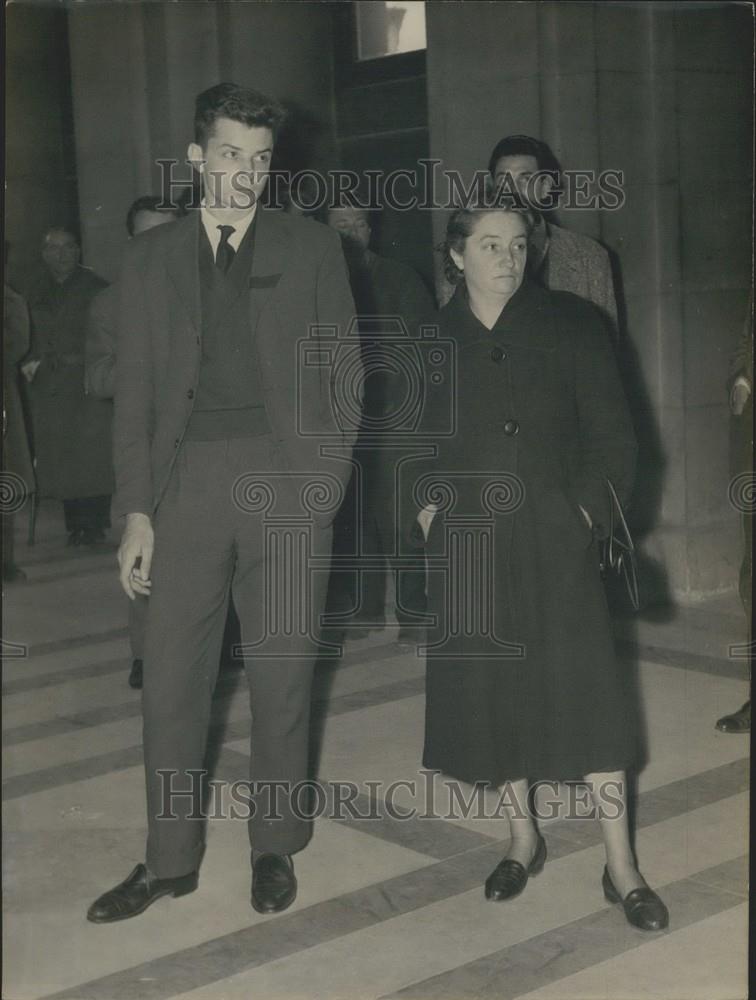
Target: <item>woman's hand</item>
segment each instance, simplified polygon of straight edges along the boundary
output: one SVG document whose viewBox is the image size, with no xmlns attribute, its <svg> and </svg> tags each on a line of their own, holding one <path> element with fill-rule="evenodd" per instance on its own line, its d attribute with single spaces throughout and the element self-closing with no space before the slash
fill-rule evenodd
<svg viewBox="0 0 756 1000">
<path fill-rule="evenodd" d="M 430 505 L 422 510 L 418 513 L 417 521 L 420 526 L 426 541 L 427 541 L 432 521 L 437 512 L 437 507 Z"/>
</svg>

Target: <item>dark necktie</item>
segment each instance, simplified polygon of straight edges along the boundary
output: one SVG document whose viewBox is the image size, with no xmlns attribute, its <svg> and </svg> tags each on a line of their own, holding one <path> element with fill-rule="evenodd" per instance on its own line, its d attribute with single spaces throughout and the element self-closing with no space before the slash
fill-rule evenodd
<svg viewBox="0 0 756 1000">
<path fill-rule="evenodd" d="M 229 225 L 220 225 L 216 227 L 220 230 L 221 238 L 217 250 L 215 264 L 224 274 L 227 273 L 235 257 L 235 251 L 229 242 L 231 235 L 235 232 L 235 228 Z"/>
</svg>

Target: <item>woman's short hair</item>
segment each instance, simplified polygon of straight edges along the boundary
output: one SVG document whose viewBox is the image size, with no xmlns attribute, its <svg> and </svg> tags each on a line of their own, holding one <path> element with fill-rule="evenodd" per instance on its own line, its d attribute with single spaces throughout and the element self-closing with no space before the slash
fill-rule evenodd
<svg viewBox="0 0 756 1000">
<path fill-rule="evenodd" d="M 446 278 L 451 284 L 459 284 L 464 278 L 462 270 L 458 268 L 452 257 L 451 252 L 463 253 L 467 238 L 472 234 L 477 220 L 483 215 L 498 212 L 520 215 L 525 224 L 526 234 L 529 238 L 535 224 L 535 216 L 531 209 L 515 195 L 509 193 L 503 194 L 495 189 L 493 185 L 487 184 L 482 198 L 471 204 L 455 210 L 448 221 L 445 238 L 438 248 L 442 255 L 443 265 Z"/>
<path fill-rule="evenodd" d="M 196 99 L 194 124 L 195 140 L 204 150 L 218 118 L 224 118 L 243 124 L 248 127 L 262 127 L 270 129 L 275 140 L 286 117 L 285 109 L 275 100 L 257 91 L 230 83 L 221 83 L 199 94 Z"/>
</svg>

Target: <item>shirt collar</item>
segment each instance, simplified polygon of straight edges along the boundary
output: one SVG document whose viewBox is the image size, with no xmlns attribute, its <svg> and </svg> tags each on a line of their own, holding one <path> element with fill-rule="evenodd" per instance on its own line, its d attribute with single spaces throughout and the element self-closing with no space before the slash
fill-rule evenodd
<svg viewBox="0 0 756 1000">
<path fill-rule="evenodd" d="M 203 200 L 200 209 L 202 223 L 209 241 L 215 258 L 221 237 L 218 226 L 222 224 L 216 217 L 212 215 L 206 207 Z M 233 224 L 235 231 L 229 236 L 228 244 L 236 251 L 239 247 L 255 216 L 257 209 L 257 201 L 251 210 L 244 216 Z"/>
</svg>

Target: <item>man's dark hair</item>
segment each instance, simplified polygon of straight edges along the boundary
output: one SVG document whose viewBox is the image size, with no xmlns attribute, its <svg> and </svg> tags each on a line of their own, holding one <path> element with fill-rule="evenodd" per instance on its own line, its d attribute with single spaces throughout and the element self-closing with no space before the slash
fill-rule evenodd
<svg viewBox="0 0 756 1000">
<path fill-rule="evenodd" d="M 218 118 L 225 118 L 252 127 L 265 127 L 270 129 L 275 140 L 286 116 L 286 112 L 280 104 L 273 99 L 257 91 L 239 86 L 232 83 L 221 83 L 200 93 L 196 99 L 194 126 L 196 142 L 204 149 Z"/>
<path fill-rule="evenodd" d="M 134 233 L 135 220 L 138 213 L 142 211 L 157 212 L 165 212 L 178 218 L 180 211 L 178 207 L 171 209 L 164 209 L 165 202 L 161 197 L 153 196 L 142 196 L 133 202 L 128 211 L 126 218 L 126 225 L 129 236 L 133 237 Z"/>
<path fill-rule="evenodd" d="M 550 148 L 544 141 L 526 135 L 517 134 L 504 137 L 495 146 L 490 156 L 488 167 L 489 173 L 493 178 L 498 161 L 504 156 L 531 156 L 535 158 L 539 171 L 549 172 L 553 176 L 555 188 L 559 189 L 561 169 L 559 162 Z"/>
</svg>

